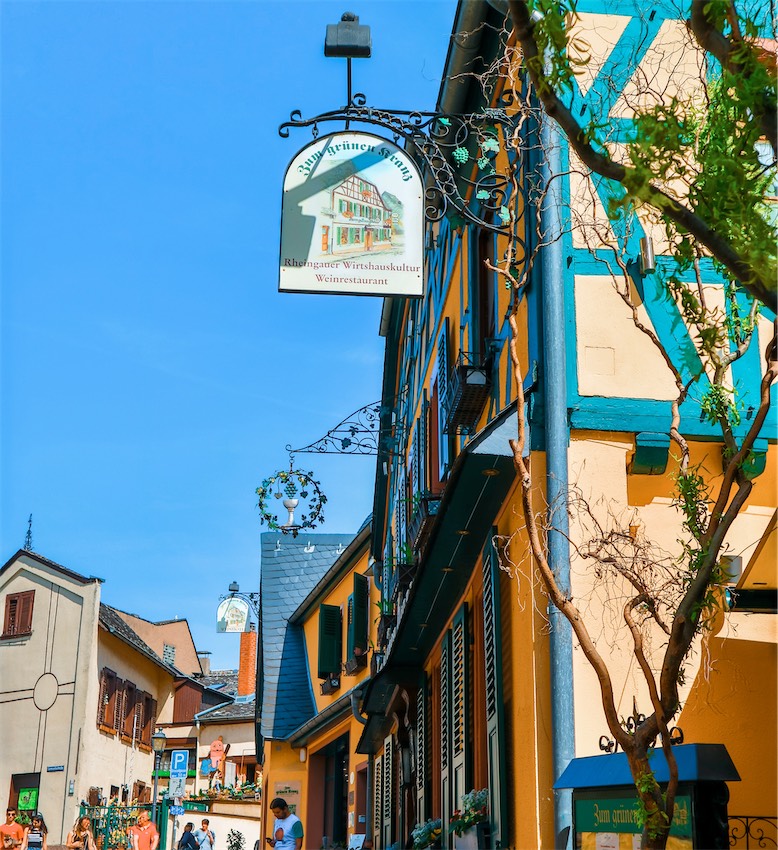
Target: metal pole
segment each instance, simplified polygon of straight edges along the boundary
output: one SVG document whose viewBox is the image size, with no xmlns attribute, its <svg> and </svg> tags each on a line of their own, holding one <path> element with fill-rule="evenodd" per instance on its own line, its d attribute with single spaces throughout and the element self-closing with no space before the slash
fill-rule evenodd
<svg viewBox="0 0 778 850">
<path fill-rule="evenodd" d="M 154 773 L 152 808 L 152 822 L 156 825 L 157 802 L 159 769 L 161 761 L 161 753 L 155 753 Z"/>
</svg>

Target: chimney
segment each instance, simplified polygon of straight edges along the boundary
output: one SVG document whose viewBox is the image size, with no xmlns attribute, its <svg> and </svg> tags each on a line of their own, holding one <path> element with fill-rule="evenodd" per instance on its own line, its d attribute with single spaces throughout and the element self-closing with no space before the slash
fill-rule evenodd
<svg viewBox="0 0 778 850">
<path fill-rule="evenodd" d="M 210 675 L 210 659 L 211 651 L 197 651 L 197 655 L 203 675 Z"/>
<path fill-rule="evenodd" d="M 257 646 L 257 634 L 254 623 L 250 623 L 250 631 L 240 633 L 240 647 L 238 677 L 238 696 L 254 695 L 256 686 Z"/>
</svg>

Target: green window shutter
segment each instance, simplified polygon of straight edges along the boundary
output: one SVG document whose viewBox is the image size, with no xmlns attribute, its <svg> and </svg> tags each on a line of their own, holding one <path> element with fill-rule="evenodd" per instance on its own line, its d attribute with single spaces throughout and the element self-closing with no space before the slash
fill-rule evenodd
<svg viewBox="0 0 778 850">
<path fill-rule="evenodd" d="M 416 817 L 418 823 L 424 823 L 428 818 L 428 801 L 427 797 L 429 760 L 428 755 L 428 725 L 427 710 L 428 706 L 427 687 L 427 677 L 423 672 L 417 693 L 416 708 L 416 781 L 417 803 Z"/>
<path fill-rule="evenodd" d="M 483 567 L 484 635 L 487 748 L 487 757 L 489 781 L 489 809 L 492 822 L 492 830 L 495 847 L 508 847 L 508 810 L 506 766 L 509 760 L 506 751 L 508 741 L 505 733 L 504 696 L 502 673 L 500 599 L 499 577 L 500 573 L 498 553 L 493 544 L 493 539 L 498 529 L 493 528 L 483 551 L 482 561 Z"/>
<path fill-rule="evenodd" d="M 467 604 L 463 603 L 453 622 L 451 634 L 451 777 L 453 804 L 456 809 L 460 806 L 462 796 L 470 790 L 472 781 L 470 735 L 470 642 L 468 637 Z"/>
<path fill-rule="evenodd" d="M 426 397 L 426 390 L 425 396 L 423 401 L 417 434 L 417 473 L 418 491 L 423 492 L 427 490 L 429 486 L 429 482 L 427 472 L 427 433 L 429 410 L 429 403 Z"/>
<path fill-rule="evenodd" d="M 446 405 L 449 373 L 448 332 L 448 321 L 446 318 L 443 323 L 438 341 L 438 360 L 437 364 L 438 370 L 437 382 L 438 390 L 438 433 L 439 445 L 438 449 L 439 465 L 439 479 L 444 480 L 449 467 L 449 454 L 450 442 L 448 434 L 447 415 L 447 409 Z"/>
<path fill-rule="evenodd" d="M 441 774 L 441 818 L 444 825 L 448 824 L 452 813 L 450 771 L 451 767 L 450 746 L 451 688 L 451 631 L 444 636 L 441 652 L 440 683 L 440 748 Z M 449 847 L 451 839 L 448 832 L 445 828 L 442 833 L 443 847 Z"/>
<path fill-rule="evenodd" d="M 322 604 L 319 608 L 319 634 L 318 679 L 326 679 L 331 675 L 340 673 L 342 656 L 342 633 L 341 612 L 338 606 Z"/>
<path fill-rule="evenodd" d="M 399 486 L 397 496 L 397 538 L 396 542 L 397 552 L 397 564 L 403 561 L 402 551 L 407 537 L 407 476 L 403 468 L 399 477 Z"/>
<path fill-rule="evenodd" d="M 373 822 L 372 826 L 374 847 L 381 847 L 381 841 L 383 818 L 383 760 L 381 755 L 377 755 L 374 760 L 373 816 Z"/>
<path fill-rule="evenodd" d="M 354 596 L 352 594 L 348 596 L 347 605 L 347 639 L 346 658 L 349 659 L 354 656 L 355 644 L 354 601 Z"/>
<path fill-rule="evenodd" d="M 369 581 L 367 576 L 355 573 L 353 577 L 353 591 L 352 595 L 353 601 L 353 646 L 352 651 L 359 650 L 359 654 L 364 654 L 368 648 L 369 616 Z"/>
<path fill-rule="evenodd" d="M 422 486 L 419 477 L 418 461 L 419 455 L 420 422 L 417 422 L 414 430 L 409 452 L 409 474 L 410 484 L 409 493 L 411 500 L 420 491 Z M 412 503 L 409 512 L 410 516 L 413 512 Z"/>
<path fill-rule="evenodd" d="M 382 825 L 383 841 L 381 846 L 388 849 L 393 842 L 393 813 L 397 810 L 399 801 L 394 799 L 394 784 L 393 741 L 391 734 L 384 740 L 382 789 L 383 795 L 383 820 Z"/>
</svg>

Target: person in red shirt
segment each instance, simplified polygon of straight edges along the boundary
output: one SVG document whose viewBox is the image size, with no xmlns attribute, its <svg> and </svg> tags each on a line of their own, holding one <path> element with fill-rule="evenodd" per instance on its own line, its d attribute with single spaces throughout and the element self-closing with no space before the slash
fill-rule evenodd
<svg viewBox="0 0 778 850">
<path fill-rule="evenodd" d="M 16 809 L 8 807 L 6 814 L 6 823 L 0 826 L 0 835 L 3 850 L 13 850 L 21 845 L 24 837 L 24 830 L 22 826 L 15 822 L 16 814 Z"/>
<path fill-rule="evenodd" d="M 159 834 L 156 827 L 149 819 L 149 814 L 146 810 L 142 810 L 138 816 L 138 820 L 136 825 L 130 828 L 129 832 L 132 843 L 132 850 L 156 850 L 159 843 Z"/>
</svg>

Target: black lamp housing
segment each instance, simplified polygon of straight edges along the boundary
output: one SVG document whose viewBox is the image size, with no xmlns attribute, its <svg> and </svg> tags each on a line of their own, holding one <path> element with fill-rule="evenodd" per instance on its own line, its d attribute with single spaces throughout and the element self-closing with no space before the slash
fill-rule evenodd
<svg viewBox="0 0 778 850">
<path fill-rule="evenodd" d="M 342 15 L 341 21 L 336 24 L 327 25 L 324 52 L 325 57 L 356 58 L 370 58 L 372 45 L 370 27 L 366 25 L 360 25 L 358 16 L 351 12 L 347 12 Z"/>
</svg>

